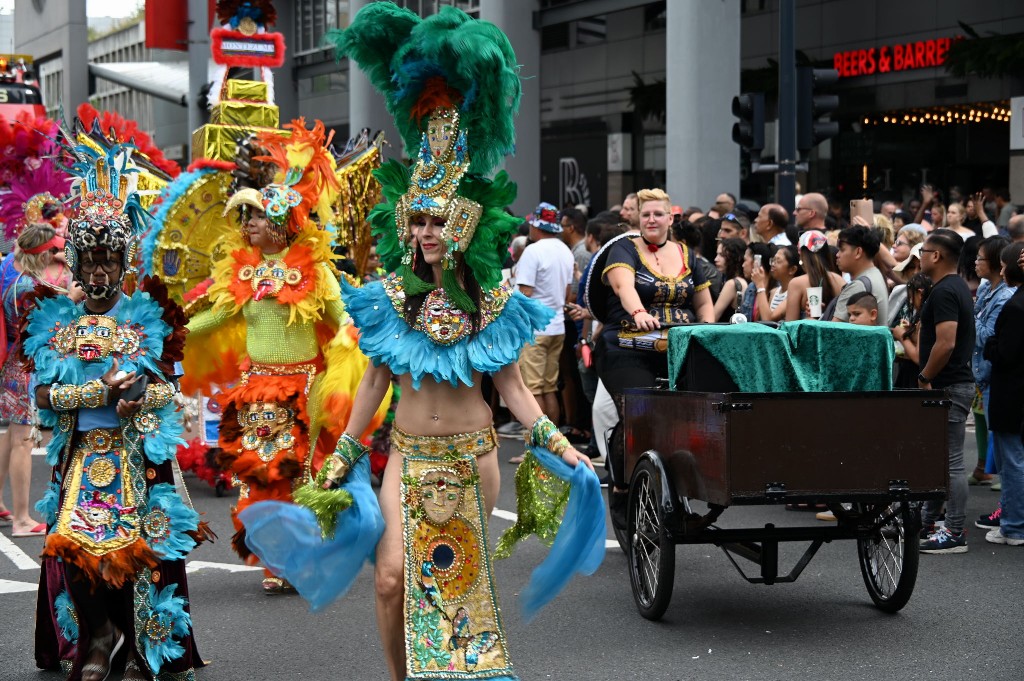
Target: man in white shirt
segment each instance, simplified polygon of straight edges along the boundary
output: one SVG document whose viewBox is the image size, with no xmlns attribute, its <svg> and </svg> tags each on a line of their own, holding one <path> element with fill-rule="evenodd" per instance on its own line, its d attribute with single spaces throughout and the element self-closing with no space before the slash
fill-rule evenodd
<svg viewBox="0 0 1024 681">
<path fill-rule="evenodd" d="M 551 204 L 541 203 L 530 219 L 530 244 L 525 250 L 516 267 L 516 284 L 522 294 L 537 300 L 553 310 L 554 315 L 548 326 L 536 335 L 535 343 L 526 345 L 521 352 L 519 362 L 524 381 L 544 412 L 556 424 L 560 416 L 557 398 L 559 359 L 565 335 L 564 308 L 567 300 L 574 300 L 571 290 L 574 265 L 573 255 L 561 238 L 562 229 L 557 209 Z M 499 434 L 517 437 L 519 433 L 507 432 L 499 428 Z"/>
</svg>

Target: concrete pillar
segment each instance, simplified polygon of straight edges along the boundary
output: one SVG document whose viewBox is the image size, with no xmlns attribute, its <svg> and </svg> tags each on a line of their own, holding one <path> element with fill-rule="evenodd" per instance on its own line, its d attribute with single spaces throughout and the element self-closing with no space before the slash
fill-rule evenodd
<svg viewBox="0 0 1024 681">
<path fill-rule="evenodd" d="M 76 107 L 89 99 L 88 38 L 86 11 L 86 3 L 79 0 L 53 0 L 47 4 L 23 2 L 17 3 L 14 20 L 15 52 L 32 55 L 38 62 L 60 57 L 62 63 L 61 102 L 67 115 L 72 118 Z M 47 107 L 53 106 L 54 102 L 46 102 Z"/>
<path fill-rule="evenodd" d="M 533 27 L 533 13 L 539 10 L 540 0 L 480 0 L 480 19 L 493 23 L 508 36 L 521 68 L 522 85 L 523 93 L 516 122 L 516 153 L 506 158 L 504 167 L 518 186 L 517 199 L 512 210 L 521 215 L 533 211 L 541 200 L 540 191 L 540 83 L 541 39 L 540 32 Z"/>
<path fill-rule="evenodd" d="M 384 158 L 402 158 L 404 144 L 395 127 L 391 116 L 387 111 L 383 96 L 375 90 L 366 76 L 353 61 L 348 60 L 349 112 L 349 128 L 351 137 L 356 137 L 362 128 L 369 127 L 374 132 L 383 131 L 388 145 L 384 150 Z M 368 4 L 370 0 L 349 0 L 349 18 L 354 17 L 362 7 Z"/>
<path fill-rule="evenodd" d="M 294 61 L 292 51 L 288 47 L 290 38 L 295 35 L 294 20 L 295 13 L 293 0 L 277 0 L 275 4 L 277 11 L 277 23 L 271 30 L 278 32 L 285 36 L 286 42 L 286 56 L 282 67 L 273 70 L 275 98 L 275 102 L 279 108 L 281 124 L 288 123 L 299 116 L 297 83 L 294 77 Z M 312 121 L 307 121 L 307 125 L 312 125 Z"/>
<path fill-rule="evenodd" d="M 675 205 L 709 207 L 717 194 L 727 191 L 738 195 L 740 151 L 731 138 L 731 100 L 740 90 L 740 0 L 703 0 L 699 2 L 667 2 L 666 112 L 667 189 Z"/>
<path fill-rule="evenodd" d="M 211 52 L 208 7 L 205 0 L 188 0 L 188 65 L 189 79 L 187 103 L 188 121 L 188 131 L 196 131 L 208 121 L 208 112 L 199 105 L 199 92 L 209 80 L 209 61 Z M 191 148 L 185 158 L 192 158 Z M 190 133 L 189 138 L 190 147 L 192 138 Z"/>
</svg>

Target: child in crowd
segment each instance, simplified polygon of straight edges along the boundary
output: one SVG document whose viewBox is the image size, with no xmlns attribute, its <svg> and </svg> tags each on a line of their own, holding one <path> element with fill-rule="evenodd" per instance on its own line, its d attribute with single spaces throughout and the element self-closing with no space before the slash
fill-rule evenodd
<svg viewBox="0 0 1024 681">
<path fill-rule="evenodd" d="M 849 313 L 849 317 L 848 321 L 853 324 L 871 326 L 876 325 L 879 311 L 877 301 L 873 295 L 866 291 L 862 291 L 851 296 L 847 303 L 847 308 Z"/>
</svg>

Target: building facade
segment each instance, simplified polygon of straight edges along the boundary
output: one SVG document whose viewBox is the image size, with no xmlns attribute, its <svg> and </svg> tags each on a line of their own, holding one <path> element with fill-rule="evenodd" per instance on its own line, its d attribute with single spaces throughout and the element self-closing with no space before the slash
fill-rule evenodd
<svg viewBox="0 0 1024 681">
<path fill-rule="evenodd" d="M 764 91 L 769 101 L 768 118 L 773 119 L 777 76 L 771 65 L 778 58 L 779 0 L 585 0 L 405 0 L 399 3 L 425 16 L 449 4 L 497 24 L 509 35 L 522 66 L 524 93 L 519 115 L 517 153 L 506 165 L 521 186 L 517 210 L 524 213 L 541 200 L 559 204 L 586 203 L 595 211 L 620 202 L 625 194 L 644 186 L 667 186 L 677 203 L 707 207 L 719 191 L 731 191 L 761 202 L 773 197 L 773 176 L 749 174 L 741 152 L 731 139 L 730 98 L 743 91 Z M 809 172 L 799 178 L 805 190 L 818 189 L 839 197 L 909 197 L 921 183 L 972 190 L 1009 186 L 1014 200 L 1024 204 L 1024 165 L 1011 139 L 1014 97 L 1024 94 L 1024 85 L 1016 71 L 954 75 L 946 57 L 965 43 L 975 50 L 1024 32 L 1024 4 L 1014 0 L 905 0 L 797 0 L 797 63 L 838 69 L 843 74 L 833 90 L 841 101 L 832 118 L 840 123 L 840 134 L 810 154 Z M 319 118 L 343 140 L 362 127 L 389 130 L 389 120 L 382 103 L 361 74 L 336 61 L 322 43 L 327 30 L 341 26 L 369 0 L 278 0 L 276 4 L 288 47 L 288 59 L 278 80 L 277 97 L 283 114 Z M 15 32 L 26 47 L 36 46 L 47 107 L 73 97 L 59 49 L 75 46 L 75 30 L 85 31 L 71 0 L 51 0 L 46 7 L 57 7 L 44 30 L 22 32 L 24 21 L 16 16 Z M 187 131 L 160 123 L 176 105 L 152 103 L 153 98 L 93 77 L 84 97 L 138 119 L 161 146 L 188 145 Z M 108 36 L 88 47 L 88 62 L 164 60 L 144 49 L 139 28 Z M 766 158 L 774 156 L 774 125 L 768 123 Z M 54 26 L 64 21 L 65 37 L 54 41 Z"/>
</svg>

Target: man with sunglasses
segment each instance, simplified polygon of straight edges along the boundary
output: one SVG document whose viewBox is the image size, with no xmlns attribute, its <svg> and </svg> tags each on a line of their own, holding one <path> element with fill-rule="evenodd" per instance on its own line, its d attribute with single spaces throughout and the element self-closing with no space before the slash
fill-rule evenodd
<svg viewBox="0 0 1024 681">
<path fill-rule="evenodd" d="M 719 231 L 717 237 L 718 242 L 730 238 L 737 238 L 742 239 L 745 243 L 750 243 L 749 230 L 749 220 L 744 216 L 735 214 L 731 212 L 722 216 Z"/>
<path fill-rule="evenodd" d="M 920 250 L 921 270 L 935 283 L 922 308 L 920 320 L 920 354 L 918 384 L 921 389 L 943 389 L 951 401 L 947 424 L 949 490 L 944 528 L 936 525 L 943 501 L 925 502 L 922 518 L 921 553 L 944 554 L 966 553 L 968 549 L 964 527 L 968 486 L 964 464 L 964 442 L 966 418 L 975 395 L 975 388 L 971 360 L 975 337 L 972 296 L 965 280 L 957 275 L 957 266 L 964 241 L 955 231 L 940 228 L 929 235 Z"/>
<path fill-rule="evenodd" d="M 796 224 L 800 233 L 812 230 L 826 232 L 825 219 L 828 209 L 828 203 L 824 195 L 817 193 L 809 193 L 802 196 L 794 212 Z"/>
</svg>

